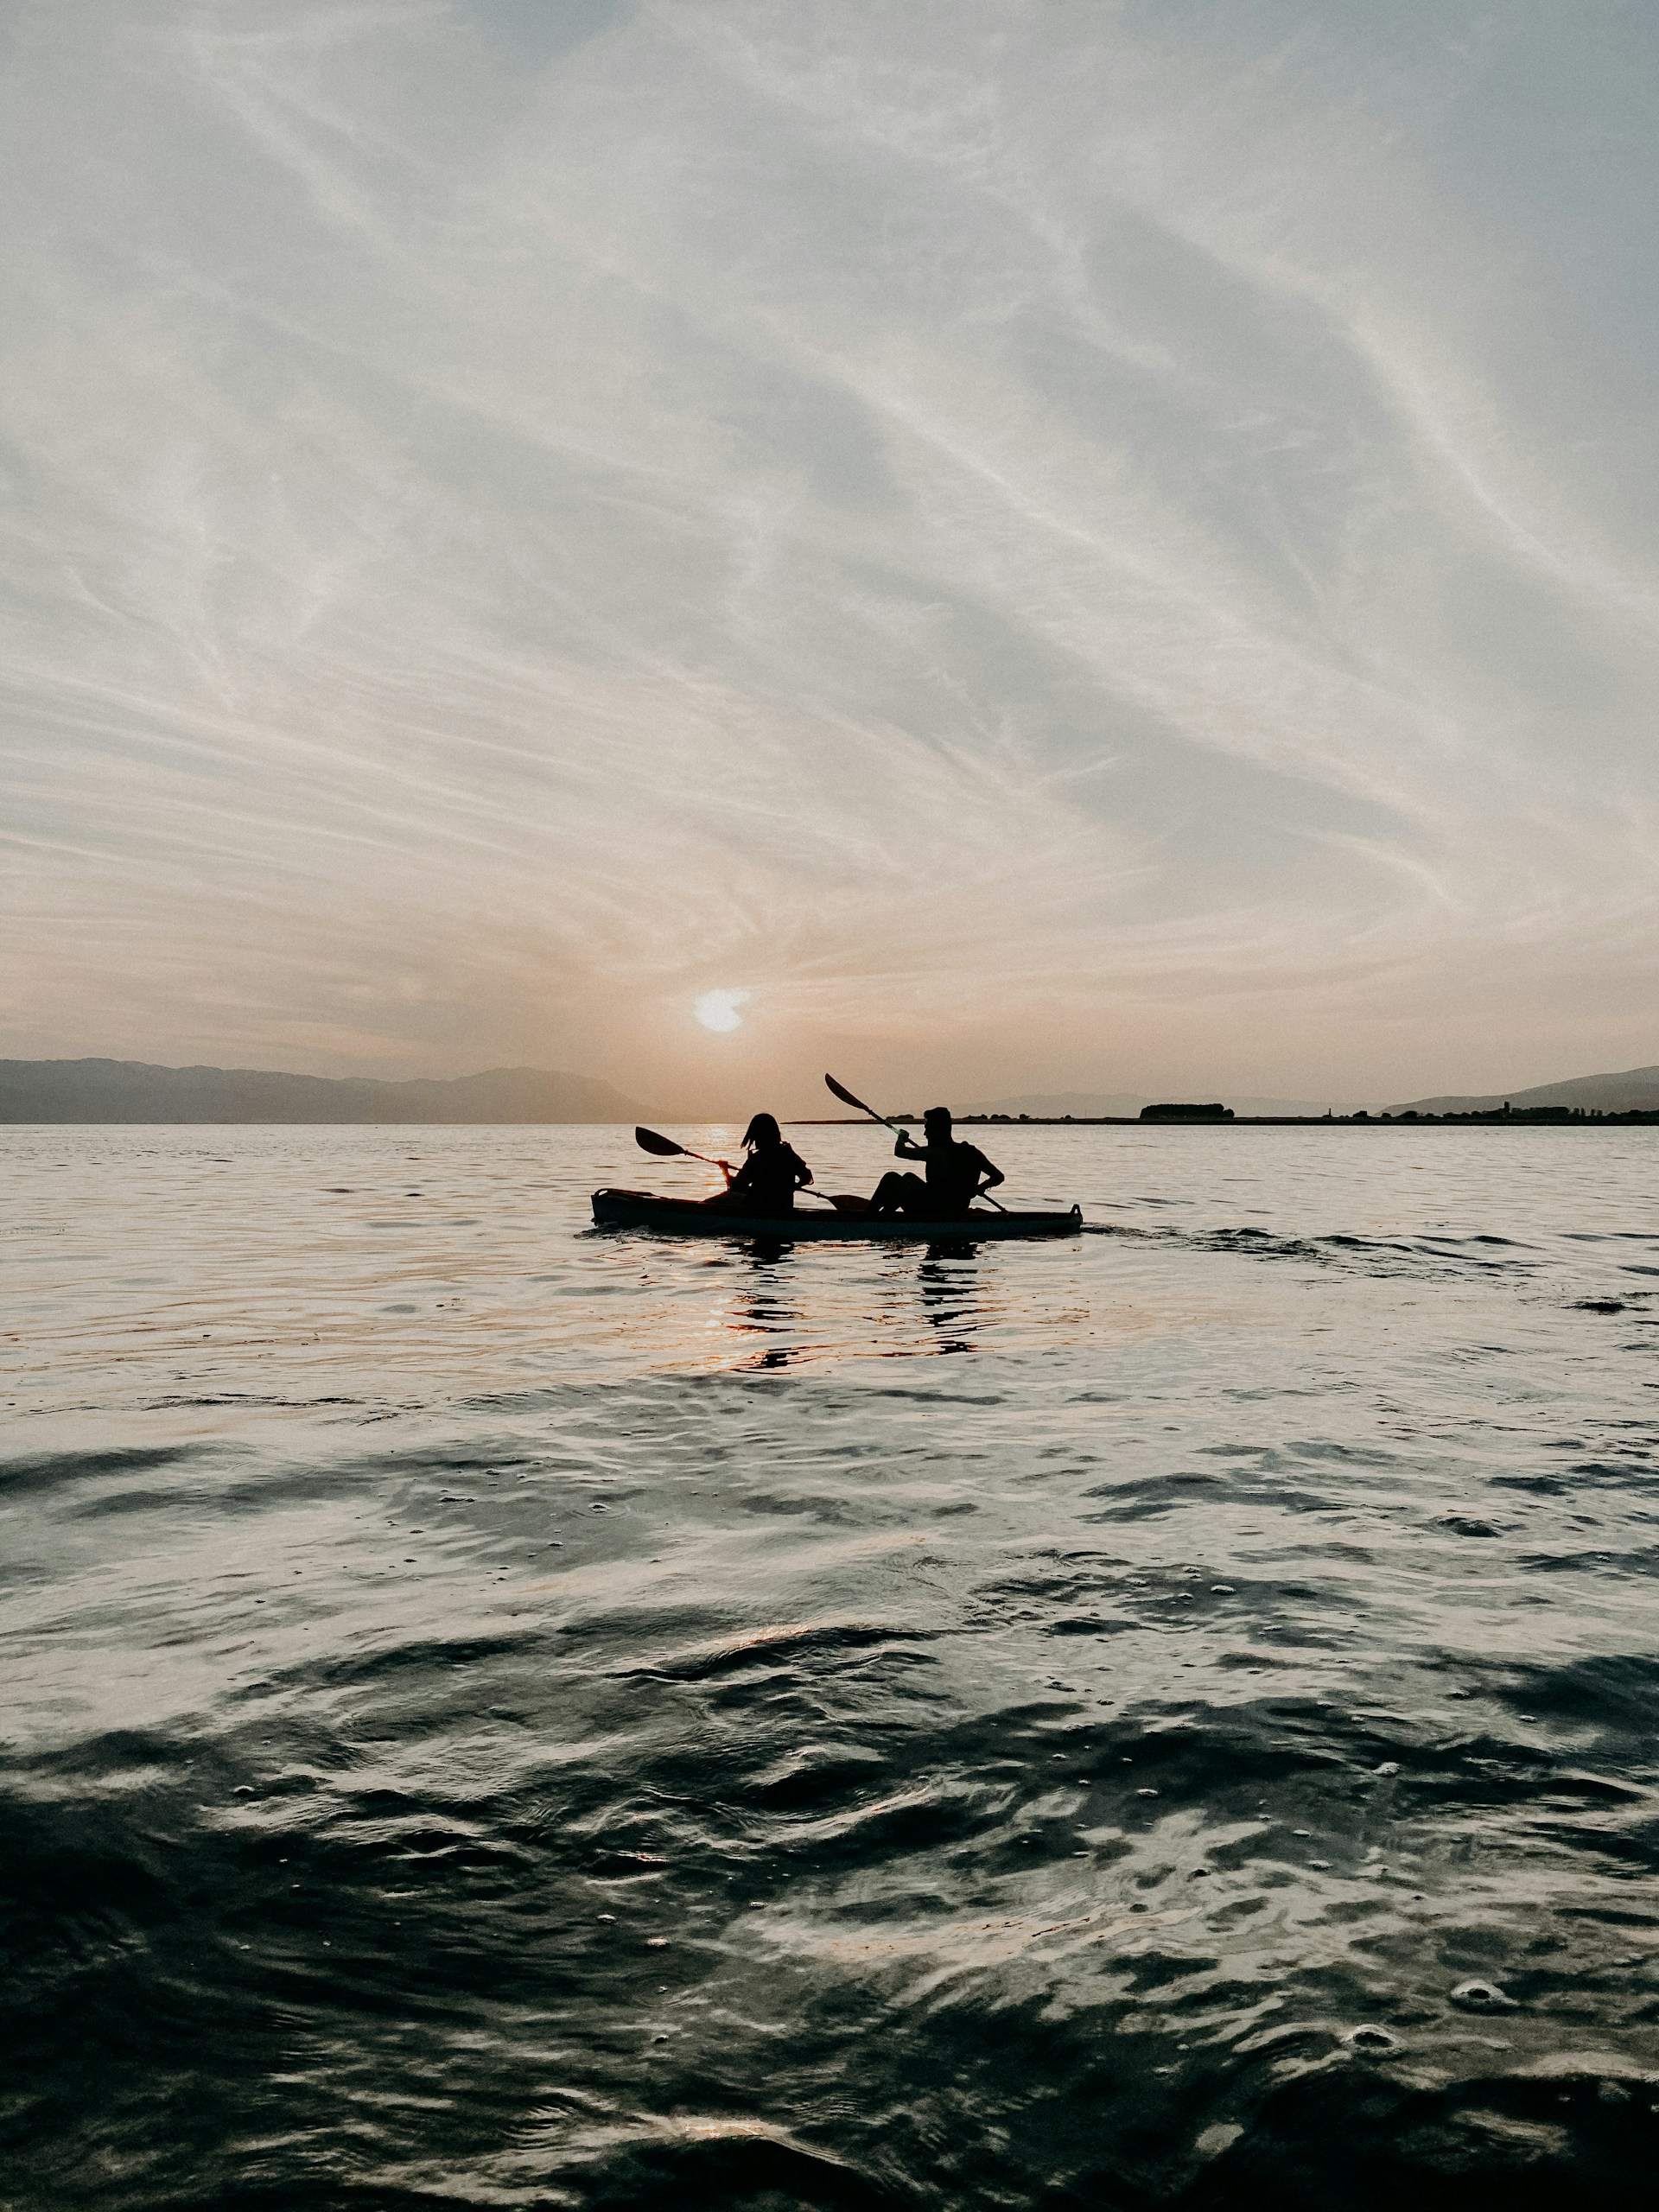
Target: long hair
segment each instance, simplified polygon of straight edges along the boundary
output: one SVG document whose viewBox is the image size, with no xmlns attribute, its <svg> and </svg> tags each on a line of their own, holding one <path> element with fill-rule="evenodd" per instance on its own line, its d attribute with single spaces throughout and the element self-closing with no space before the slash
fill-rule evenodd
<svg viewBox="0 0 1659 2212">
<path fill-rule="evenodd" d="M 742 1141 L 745 1148 L 769 1148 L 781 1144 L 782 1139 L 779 1126 L 775 1117 L 769 1113 L 760 1112 L 753 1116 L 746 1130 Z"/>
</svg>

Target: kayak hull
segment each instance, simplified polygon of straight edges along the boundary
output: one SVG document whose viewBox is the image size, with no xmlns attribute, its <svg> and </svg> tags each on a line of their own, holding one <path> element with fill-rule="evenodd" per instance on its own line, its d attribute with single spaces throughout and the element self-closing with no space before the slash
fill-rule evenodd
<svg viewBox="0 0 1659 2212">
<path fill-rule="evenodd" d="M 833 1241 L 933 1243 L 1073 1236 L 1083 1228 L 1081 1211 L 975 1211 L 954 1220 L 920 1220 L 868 1216 L 809 1206 L 785 1216 L 755 1216 L 705 1207 L 695 1202 L 631 1191 L 604 1189 L 592 1194 L 593 1215 L 597 1227 L 646 1230 L 657 1233 L 785 1242 Z"/>
</svg>

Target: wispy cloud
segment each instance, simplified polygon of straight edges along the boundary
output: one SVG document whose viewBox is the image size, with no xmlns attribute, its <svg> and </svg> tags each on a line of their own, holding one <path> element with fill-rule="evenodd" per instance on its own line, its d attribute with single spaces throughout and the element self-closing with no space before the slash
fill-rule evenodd
<svg viewBox="0 0 1659 2212">
<path fill-rule="evenodd" d="M 440 1066 L 534 1057 L 679 1091 L 811 1070 L 826 1033 L 976 1090 L 986 1052 L 1038 1084 L 1212 1077 L 1257 1090 L 1463 1089 L 1646 1056 L 1655 938 L 1659 579 L 1636 517 L 1656 454 L 1641 412 L 1640 318 L 1598 332 L 1599 375 L 1573 366 L 1584 273 L 1539 261 L 1497 188 L 1504 111 L 1556 67 L 1551 11 L 1449 7 L 1409 49 L 1357 10 L 1007 6 L 574 5 L 512 40 L 502 9 L 431 0 L 336 7 L 114 1 L 105 10 L 24 7 L 4 75 L 10 219 L 0 386 L 5 472 L 7 1049 Z M 1523 156 L 1570 202 L 1599 92 L 1638 61 L 1632 12 L 1591 0 L 1570 91 Z M 697 999 L 744 991 L 740 1033 L 699 1031 Z"/>
</svg>

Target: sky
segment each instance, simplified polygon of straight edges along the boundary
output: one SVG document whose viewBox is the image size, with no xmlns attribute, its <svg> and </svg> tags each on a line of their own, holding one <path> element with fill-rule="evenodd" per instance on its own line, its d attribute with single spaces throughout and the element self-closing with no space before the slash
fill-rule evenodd
<svg viewBox="0 0 1659 2212">
<path fill-rule="evenodd" d="M 816 1110 L 823 1069 L 893 1105 L 1065 1090 L 1381 1100 L 1511 1087 L 1659 1059 L 1659 9 L 1635 0 L 0 0 L 0 1052 L 412 1076 L 527 1063 L 607 1077 L 662 1113 Z"/>
</svg>

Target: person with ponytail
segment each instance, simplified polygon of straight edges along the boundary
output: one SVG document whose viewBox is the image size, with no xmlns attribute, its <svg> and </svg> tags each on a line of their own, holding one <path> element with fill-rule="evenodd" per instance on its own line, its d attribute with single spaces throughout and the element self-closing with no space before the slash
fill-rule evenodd
<svg viewBox="0 0 1659 2212">
<path fill-rule="evenodd" d="M 812 1173 L 784 1138 L 775 1116 L 763 1112 L 753 1116 L 742 1139 L 747 1155 L 744 1164 L 731 1175 L 727 1192 L 704 1203 L 710 1207 L 773 1217 L 794 1211 L 795 1192 L 813 1183 Z"/>
</svg>

